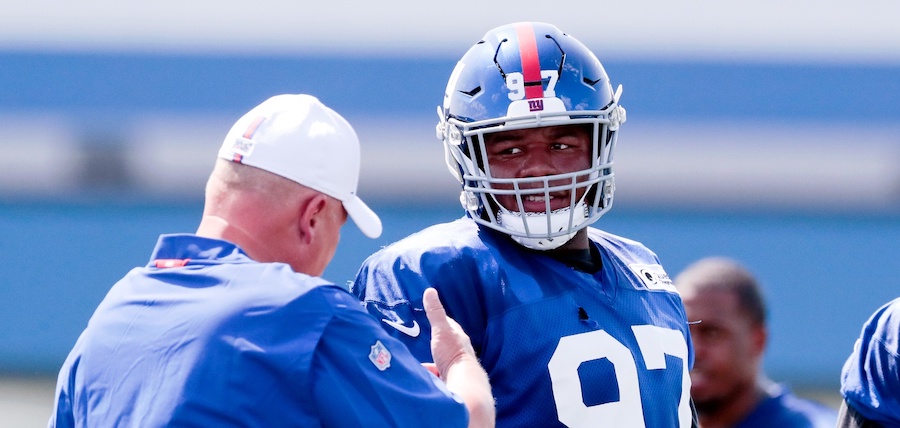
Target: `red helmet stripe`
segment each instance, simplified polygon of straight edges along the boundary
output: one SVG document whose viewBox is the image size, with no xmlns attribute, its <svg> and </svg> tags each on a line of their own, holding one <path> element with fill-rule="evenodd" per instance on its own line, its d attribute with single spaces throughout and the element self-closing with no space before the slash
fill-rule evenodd
<svg viewBox="0 0 900 428">
<path fill-rule="evenodd" d="M 520 23 L 515 26 L 518 40 L 525 88 L 526 99 L 539 98 L 543 98 L 543 90 L 540 66 L 540 62 L 534 30 L 531 24 L 527 23 Z"/>
</svg>

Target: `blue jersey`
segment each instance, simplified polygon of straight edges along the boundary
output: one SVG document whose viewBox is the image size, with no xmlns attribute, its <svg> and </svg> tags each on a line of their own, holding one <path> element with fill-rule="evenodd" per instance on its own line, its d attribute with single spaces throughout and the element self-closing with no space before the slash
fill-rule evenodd
<svg viewBox="0 0 900 428">
<path fill-rule="evenodd" d="M 834 428 L 837 420 L 837 411 L 823 404 L 798 397 L 787 388 L 779 385 L 776 391 L 757 405 L 749 415 L 733 428 L 741 428 L 775 427 L 782 428 Z"/>
<path fill-rule="evenodd" d="M 388 336 L 347 291 L 323 280 L 294 272 L 287 264 L 254 262 L 239 248 L 227 242 L 188 235 L 166 235 L 160 238 L 149 266 L 134 269 L 113 286 L 88 323 L 60 371 L 50 427 L 176 426 L 235 427 L 399 426 L 420 427 L 439 419 L 441 426 L 466 426 L 469 418 L 465 406 L 410 354 L 403 344 Z"/>
<path fill-rule="evenodd" d="M 591 245 L 601 254 L 603 267 L 594 275 L 576 270 L 543 253 L 525 249 L 504 235 L 478 226 L 467 218 L 433 226 L 382 249 L 366 259 L 351 289 L 388 331 L 408 345 L 415 356 L 429 362 L 429 327 L 422 306 L 422 293 L 427 286 L 438 289 L 446 310 L 467 332 L 490 379 L 497 406 L 497 426 L 582 427 L 691 427 L 689 370 L 694 356 L 682 302 L 655 255 L 641 244 L 590 228 Z"/>
<path fill-rule="evenodd" d="M 900 297 L 879 308 L 864 325 L 860 336 L 842 370 L 841 393 L 846 402 L 861 415 L 870 421 L 877 422 L 886 427 L 900 427 Z"/>
</svg>

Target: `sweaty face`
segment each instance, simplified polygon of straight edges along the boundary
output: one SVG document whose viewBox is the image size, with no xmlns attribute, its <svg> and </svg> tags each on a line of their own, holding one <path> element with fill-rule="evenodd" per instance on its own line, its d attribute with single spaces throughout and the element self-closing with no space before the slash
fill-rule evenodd
<svg viewBox="0 0 900 428">
<path fill-rule="evenodd" d="M 491 175 L 496 178 L 525 178 L 546 176 L 572 172 L 587 169 L 591 166 L 592 148 L 592 127 L 583 125 L 566 125 L 540 128 L 517 130 L 486 134 L 485 143 Z M 546 199 L 543 192 L 523 196 L 524 210 L 530 212 L 544 212 L 546 208 Z M 550 193 L 550 204 L 552 210 L 569 207 L 572 198 L 571 190 L 558 190 Z M 497 195 L 497 201 L 507 209 L 515 211 L 519 209 L 515 195 Z M 550 186 L 560 186 L 572 183 L 572 178 L 550 181 Z M 522 184 L 523 188 L 543 188 L 543 183 L 539 181 Z M 513 189 L 512 184 L 494 184 L 495 189 Z M 582 196 L 586 189 L 580 187 L 576 192 L 576 199 Z M 578 181 L 587 180 L 586 176 L 578 177 Z"/>
<path fill-rule="evenodd" d="M 709 289 L 701 291 L 689 288 L 681 292 L 688 318 L 692 322 L 701 321 L 690 326 L 695 352 L 695 361 L 691 376 L 692 384 L 691 393 L 696 405 L 701 412 L 708 406 L 712 408 L 728 401 L 740 389 L 753 387 L 764 346 L 765 338 L 764 326 L 754 325 L 739 307 L 737 295 L 726 291 Z"/>
</svg>

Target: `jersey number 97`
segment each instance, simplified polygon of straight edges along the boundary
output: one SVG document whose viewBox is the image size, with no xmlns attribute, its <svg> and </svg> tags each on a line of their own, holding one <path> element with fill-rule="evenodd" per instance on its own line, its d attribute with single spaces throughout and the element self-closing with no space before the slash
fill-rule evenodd
<svg viewBox="0 0 900 428">
<path fill-rule="evenodd" d="M 645 422 L 636 362 L 632 353 L 628 348 L 603 329 L 586 333 L 563 337 L 548 364 L 559 420 L 570 428 L 596 426 L 597 421 L 603 421 L 608 426 L 642 428 L 646 426 Z M 687 345 L 684 337 L 679 331 L 652 325 L 631 326 L 639 346 L 640 353 L 648 370 L 661 370 L 666 368 L 665 356 L 669 355 L 680 359 L 686 363 L 682 367 L 687 367 Z M 583 403 L 581 384 L 578 373 L 579 366 L 585 362 L 605 358 L 613 365 L 619 390 L 619 401 L 588 406 Z M 692 418 L 689 402 L 690 378 L 686 368 L 682 373 L 682 387 L 678 413 L 680 427 L 687 428 L 691 426 Z"/>
</svg>

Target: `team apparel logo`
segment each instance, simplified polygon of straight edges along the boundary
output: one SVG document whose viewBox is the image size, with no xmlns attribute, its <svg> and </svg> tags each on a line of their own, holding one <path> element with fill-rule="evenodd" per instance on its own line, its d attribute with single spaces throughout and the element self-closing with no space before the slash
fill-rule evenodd
<svg viewBox="0 0 900 428">
<path fill-rule="evenodd" d="M 417 337 L 420 333 L 420 327 L 415 319 L 413 321 L 412 326 L 407 327 L 404 323 L 400 322 L 394 321 L 387 319 L 382 319 L 383 322 L 391 326 L 401 332 L 413 338 Z"/>
<path fill-rule="evenodd" d="M 370 361 L 381 371 L 383 371 L 390 367 L 391 354 L 379 339 L 371 348 L 369 356 Z"/>
<path fill-rule="evenodd" d="M 232 161 L 241 163 L 244 157 L 252 154 L 255 144 L 252 138 L 261 123 L 267 119 L 261 116 L 256 118 L 250 123 L 245 131 L 240 137 L 235 139 L 231 148 L 232 154 L 233 154 Z"/>
<path fill-rule="evenodd" d="M 632 264 L 628 266 L 641 280 L 647 288 L 654 290 L 663 290 L 678 293 L 672 281 L 661 265 L 657 264 Z"/>
</svg>

